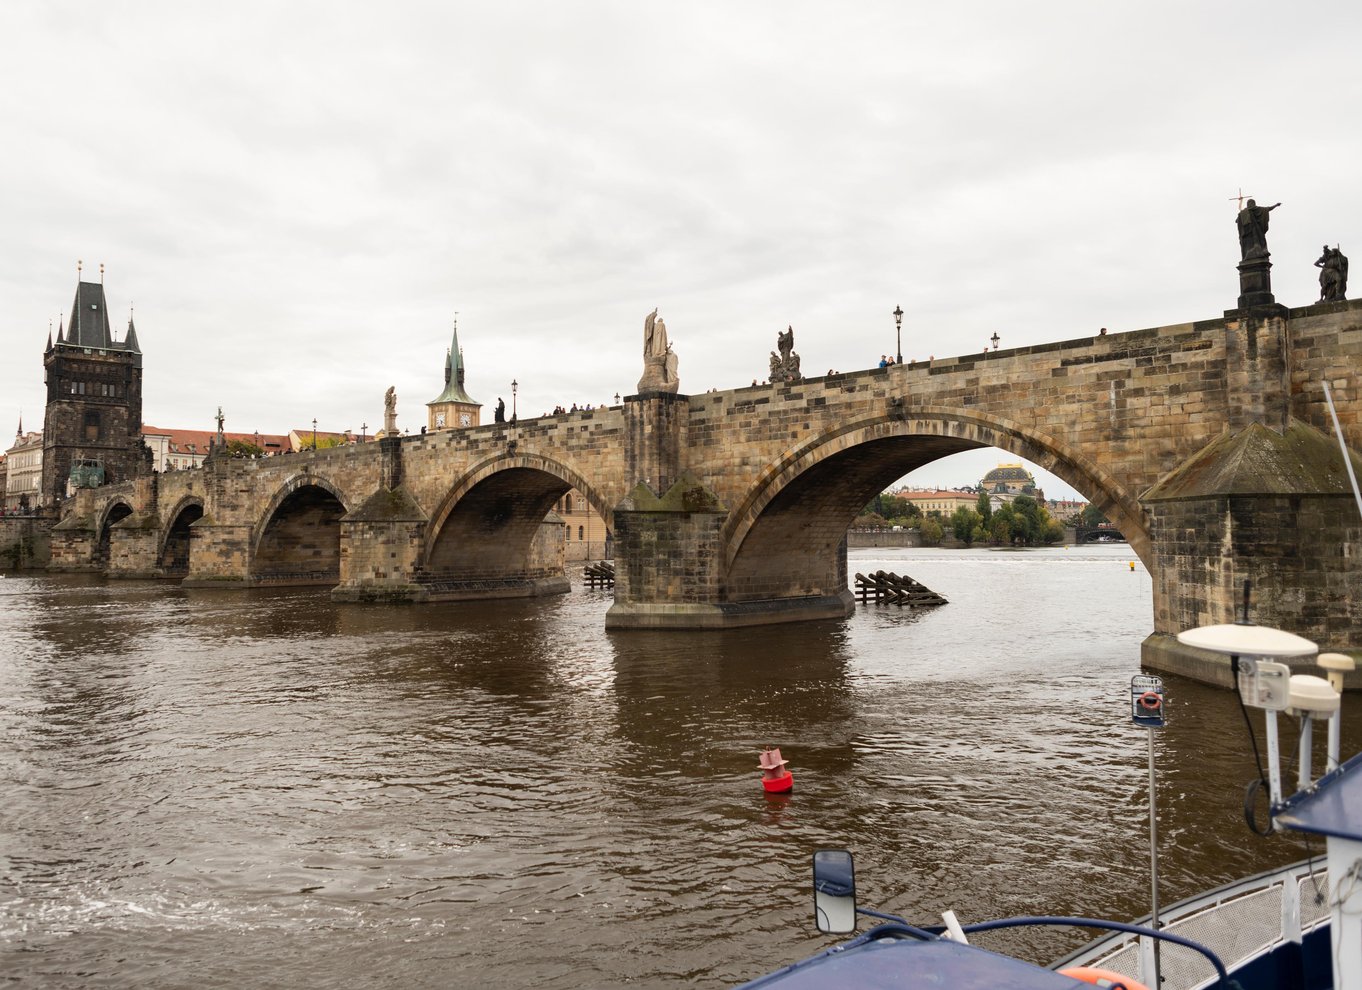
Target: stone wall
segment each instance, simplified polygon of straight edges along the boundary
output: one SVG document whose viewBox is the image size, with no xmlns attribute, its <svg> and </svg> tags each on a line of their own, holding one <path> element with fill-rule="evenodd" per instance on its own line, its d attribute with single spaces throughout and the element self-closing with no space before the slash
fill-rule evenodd
<svg viewBox="0 0 1362 990">
<path fill-rule="evenodd" d="M 49 518 L 30 516 L 2 516 L 0 520 L 0 572 L 48 568 L 51 558 L 51 530 L 55 520 Z"/>
</svg>

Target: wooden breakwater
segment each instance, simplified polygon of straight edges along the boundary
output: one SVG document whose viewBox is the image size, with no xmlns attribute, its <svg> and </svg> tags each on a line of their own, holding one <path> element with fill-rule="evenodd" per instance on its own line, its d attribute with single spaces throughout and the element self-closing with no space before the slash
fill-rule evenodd
<svg viewBox="0 0 1362 990">
<path fill-rule="evenodd" d="M 589 563 L 584 567 L 583 575 L 586 586 L 590 588 L 613 588 L 615 581 L 615 568 L 613 562 L 606 561 Z"/>
<path fill-rule="evenodd" d="M 868 576 L 859 573 L 855 575 L 855 594 L 861 603 L 872 601 L 879 604 L 914 607 L 924 607 L 948 604 L 945 598 L 910 577 L 880 570 Z"/>
</svg>

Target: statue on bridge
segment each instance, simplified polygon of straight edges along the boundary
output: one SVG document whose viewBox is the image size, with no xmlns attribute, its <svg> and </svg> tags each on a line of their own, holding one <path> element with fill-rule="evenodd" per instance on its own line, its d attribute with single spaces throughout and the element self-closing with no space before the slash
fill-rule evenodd
<svg viewBox="0 0 1362 990">
<path fill-rule="evenodd" d="M 1313 264 L 1320 269 L 1319 279 L 1321 292 L 1319 301 L 1340 301 L 1345 299 L 1348 267 L 1348 260 L 1337 246 L 1331 250 L 1325 244 L 1321 257 Z"/>
<path fill-rule="evenodd" d="M 506 418 L 505 415 L 505 408 L 504 399 L 499 397 L 494 413 L 494 422 L 499 423 L 504 423 Z"/>
<path fill-rule="evenodd" d="M 770 368 L 769 379 L 773 384 L 781 382 L 797 382 L 802 381 L 799 355 L 793 351 L 794 337 L 792 326 L 789 326 L 786 332 L 778 332 L 777 340 L 779 353 L 772 351 L 770 355 Z"/>
<path fill-rule="evenodd" d="M 1267 207 L 1259 207 L 1251 197 L 1237 215 L 1237 224 L 1241 249 L 1241 261 L 1269 257 L 1266 239 L 1270 218 L 1270 211 L 1279 207 L 1280 203 Z"/>
<path fill-rule="evenodd" d="M 396 434 L 396 396 L 395 387 L 390 386 L 385 393 L 385 407 L 384 428 L 385 436 L 390 436 Z"/>
<path fill-rule="evenodd" d="M 655 310 L 645 318 L 644 331 L 644 353 L 645 365 L 643 377 L 638 382 L 637 389 L 638 393 L 652 392 L 677 393 L 679 386 L 677 374 L 678 359 L 668 340 L 665 324 Z"/>
</svg>

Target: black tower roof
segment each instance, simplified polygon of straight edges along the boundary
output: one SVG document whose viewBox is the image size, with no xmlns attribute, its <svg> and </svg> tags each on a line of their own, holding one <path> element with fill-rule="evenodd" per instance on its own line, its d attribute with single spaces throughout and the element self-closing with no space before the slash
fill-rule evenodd
<svg viewBox="0 0 1362 990">
<path fill-rule="evenodd" d="M 115 341 L 111 331 L 103 284 L 79 281 L 77 287 L 64 340 L 59 329 L 57 346 L 112 351 L 123 351 L 141 355 L 136 334 L 130 318 L 128 335 L 124 342 Z"/>
</svg>

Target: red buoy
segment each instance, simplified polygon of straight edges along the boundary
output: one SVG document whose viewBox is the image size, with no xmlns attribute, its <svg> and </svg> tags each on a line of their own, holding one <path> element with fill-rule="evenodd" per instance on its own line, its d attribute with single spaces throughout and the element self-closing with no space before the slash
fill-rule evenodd
<svg viewBox="0 0 1362 990">
<path fill-rule="evenodd" d="M 761 753 L 759 767 L 762 771 L 762 784 L 767 793 L 782 793 L 790 791 L 793 785 L 793 776 L 785 768 L 789 761 L 782 758 L 779 748 L 768 748 Z"/>
</svg>

